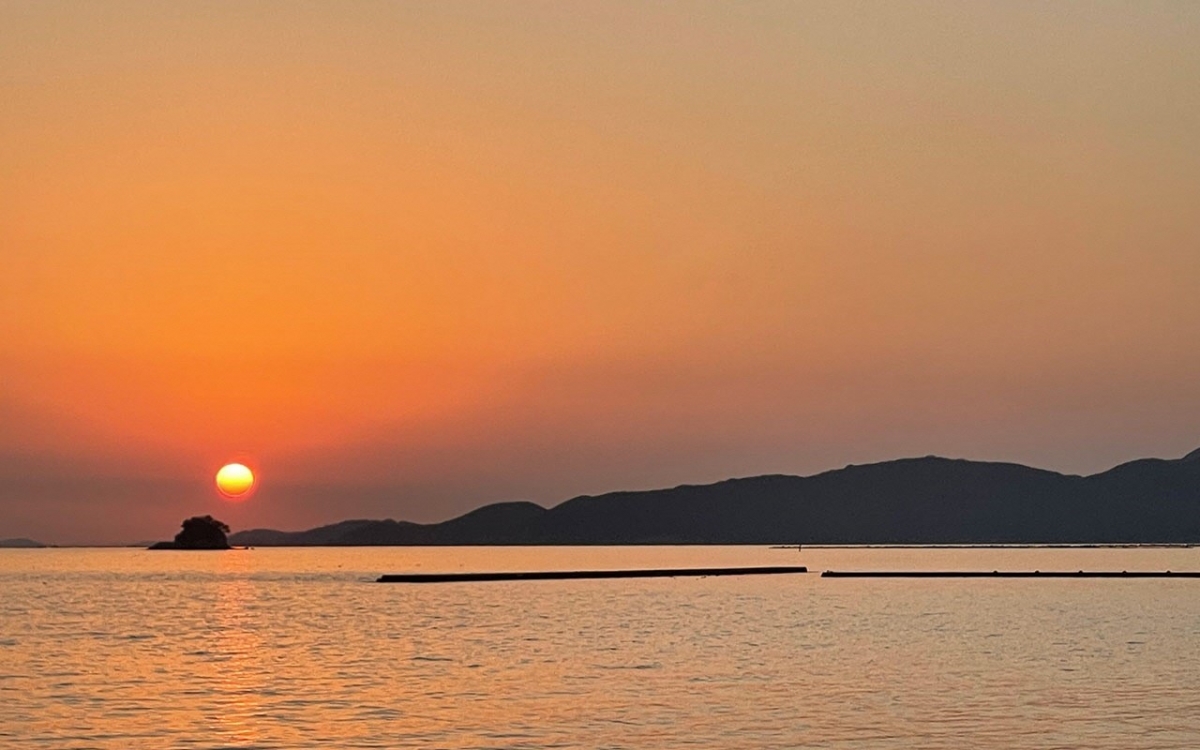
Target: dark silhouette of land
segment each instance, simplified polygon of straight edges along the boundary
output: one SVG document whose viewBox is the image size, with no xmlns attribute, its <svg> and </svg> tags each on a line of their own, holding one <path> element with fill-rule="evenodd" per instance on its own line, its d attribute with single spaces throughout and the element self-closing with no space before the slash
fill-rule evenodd
<svg viewBox="0 0 1200 750">
<path fill-rule="evenodd" d="M 182 522 L 182 529 L 171 542 L 160 542 L 150 546 L 150 550 L 227 550 L 231 548 L 226 535 L 231 531 L 227 525 L 209 515 L 192 517 Z"/>
<path fill-rule="evenodd" d="M 823 571 L 821 578 L 1200 578 L 1200 572 L 1187 571 L 1042 571 L 1033 571 Z"/>
<path fill-rule="evenodd" d="M 807 568 L 803 566 L 766 566 L 761 567 L 660 569 L 540 571 L 455 573 L 415 573 L 382 575 L 377 581 L 383 583 L 428 583 L 557 580 L 687 577 L 763 575 L 807 573 Z"/>
<path fill-rule="evenodd" d="M 24 549 L 41 548 L 47 547 L 47 545 L 31 539 L 25 538 L 0 539 L 0 548 L 20 548 Z"/>
<path fill-rule="evenodd" d="M 807 477 L 774 475 L 728 480 L 708 485 L 577 497 L 549 509 L 525 501 L 490 505 L 436 525 L 356 519 L 301 532 L 254 530 L 234 534 L 233 543 L 252 546 L 323 545 L 592 545 L 663 544 L 1200 544 L 1200 449 L 1179 460 L 1141 459 L 1092 476 L 1068 475 L 1012 464 L 925 457 L 849 467 Z"/>
</svg>

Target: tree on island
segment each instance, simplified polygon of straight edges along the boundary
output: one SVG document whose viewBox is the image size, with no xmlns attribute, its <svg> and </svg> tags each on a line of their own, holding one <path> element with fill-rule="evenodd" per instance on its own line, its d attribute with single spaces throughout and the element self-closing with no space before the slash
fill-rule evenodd
<svg viewBox="0 0 1200 750">
<path fill-rule="evenodd" d="M 228 525 L 214 518 L 210 515 L 191 517 L 182 522 L 182 530 L 175 537 L 173 542 L 165 542 L 154 545 L 151 549 L 221 550 L 230 548 L 227 538 L 230 529 Z"/>
</svg>

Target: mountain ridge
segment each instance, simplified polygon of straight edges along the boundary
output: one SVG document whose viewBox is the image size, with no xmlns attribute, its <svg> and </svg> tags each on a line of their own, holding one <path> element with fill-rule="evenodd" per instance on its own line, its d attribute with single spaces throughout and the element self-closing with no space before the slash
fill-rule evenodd
<svg viewBox="0 0 1200 750">
<path fill-rule="evenodd" d="M 773 474 L 727 479 L 708 484 L 682 484 L 671 488 L 579 495 L 547 508 L 524 500 L 487 505 L 440 523 L 422 524 L 389 519 L 345 521 L 295 533 L 258 528 L 230 535 L 233 544 L 256 546 L 713 544 L 758 544 L 1153 543 L 1200 543 L 1200 450 L 1180 459 L 1138 459 L 1089 476 L 1071 475 L 1019 464 L 926 456 L 842 467 L 807 476 Z"/>
<path fill-rule="evenodd" d="M 0 548 L 7 549 L 27 549 L 44 548 L 49 546 L 33 539 L 22 537 L 12 538 L 0 539 Z"/>
</svg>

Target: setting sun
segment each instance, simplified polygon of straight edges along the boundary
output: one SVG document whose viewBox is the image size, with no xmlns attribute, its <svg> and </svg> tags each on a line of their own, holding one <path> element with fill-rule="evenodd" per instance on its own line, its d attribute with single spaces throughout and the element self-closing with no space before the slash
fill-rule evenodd
<svg viewBox="0 0 1200 750">
<path fill-rule="evenodd" d="M 245 465 L 238 463 L 232 463 L 224 466 L 219 470 L 216 476 L 216 485 L 221 494 L 229 498 L 242 498 L 254 487 L 255 478 L 251 470 Z"/>
</svg>

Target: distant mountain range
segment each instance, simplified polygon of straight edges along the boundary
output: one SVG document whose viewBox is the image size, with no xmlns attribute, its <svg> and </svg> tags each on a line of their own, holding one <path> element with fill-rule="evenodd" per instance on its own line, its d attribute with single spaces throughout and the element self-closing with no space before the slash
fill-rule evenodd
<svg viewBox="0 0 1200 750">
<path fill-rule="evenodd" d="M 46 545 L 31 539 L 25 538 L 11 538 L 9 539 L 0 539 L 0 548 L 44 548 Z"/>
<path fill-rule="evenodd" d="M 495 503 L 442 523 L 422 524 L 390 520 L 352 520 L 296 533 L 259 529 L 231 534 L 231 544 L 256 546 L 433 545 L 793 544 L 1200 543 L 1200 454 L 1200 449 L 1179 460 L 1142 459 L 1090 476 L 1068 475 L 1012 464 L 925 457 L 848 467 L 807 477 L 772 475 L 727 480 L 713 484 L 577 497 L 548 509 L 529 502 Z"/>
</svg>

